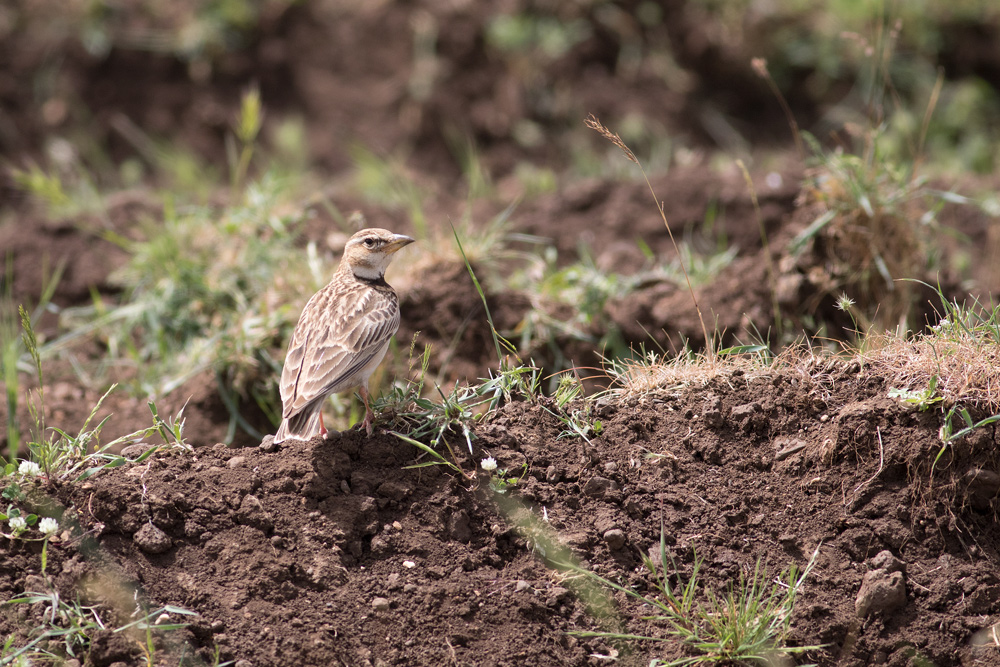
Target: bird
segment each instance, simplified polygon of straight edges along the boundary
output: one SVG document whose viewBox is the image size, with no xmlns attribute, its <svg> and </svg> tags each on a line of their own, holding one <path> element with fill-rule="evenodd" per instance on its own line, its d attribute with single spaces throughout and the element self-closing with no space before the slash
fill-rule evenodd
<svg viewBox="0 0 1000 667">
<path fill-rule="evenodd" d="M 379 228 L 368 228 L 355 233 L 346 243 L 340 264 L 329 283 L 310 298 L 300 316 L 288 346 L 279 386 L 282 403 L 282 420 L 274 439 L 275 445 L 287 440 L 309 440 L 318 435 L 326 435 L 321 412 L 324 401 L 333 394 L 357 388 L 365 405 L 365 415 L 362 425 L 371 436 L 373 413 L 369 402 L 368 381 L 386 353 L 391 338 L 399 328 L 400 316 L 397 293 L 385 280 L 385 272 L 396 252 L 414 241 L 411 237 Z"/>
</svg>

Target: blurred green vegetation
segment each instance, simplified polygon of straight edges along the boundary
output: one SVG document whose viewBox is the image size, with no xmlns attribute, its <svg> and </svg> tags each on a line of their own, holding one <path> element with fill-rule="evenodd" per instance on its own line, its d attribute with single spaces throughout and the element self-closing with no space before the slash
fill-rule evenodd
<svg viewBox="0 0 1000 667">
<path fill-rule="evenodd" d="M 95 226 L 126 249 L 131 260 L 115 277 L 124 292 L 63 313 L 66 338 L 46 348 L 63 349 L 74 337 L 95 336 L 109 353 L 103 371 L 87 373 L 105 382 L 108 369 L 128 368 L 127 382 L 140 393 L 164 394 L 205 369 L 217 372 L 220 388 L 249 397 L 273 420 L 277 407 L 274 383 L 283 346 L 301 305 L 329 274 L 325 253 L 301 238 L 302 226 L 320 209 L 345 231 L 350 225 L 328 198 L 332 188 L 405 215 L 430 255 L 448 253 L 443 226 L 430 219 L 430 203 L 446 194 L 467 203 L 457 224 L 492 288 L 525 291 L 535 306 L 514 334 L 525 347 L 555 347 L 556 338 L 590 342 L 614 353 L 627 352 L 603 313 L 608 298 L 623 296 L 645 279 L 679 282 L 681 260 L 696 285 L 709 283 L 736 255 L 724 238 L 706 248 L 683 242 L 673 263 L 650 261 L 634 278 L 598 269 L 585 247 L 572 259 L 546 256 L 535 238 L 525 273 L 489 261 L 511 257 L 510 209 L 495 217 L 495 209 L 587 177 L 637 180 L 636 170 L 617 151 L 581 126 L 592 103 L 652 174 L 698 159 L 733 159 L 681 127 L 721 123 L 735 136 L 726 145 L 753 154 L 755 146 L 738 132 L 781 116 L 760 106 L 772 93 L 755 75 L 750 58 L 762 57 L 778 91 L 814 137 L 814 168 L 804 185 L 837 210 L 812 232 L 820 235 L 838 227 L 830 221 L 893 217 L 922 234 L 937 232 L 929 223 L 940 200 L 914 212 L 909 202 L 925 199 L 927 176 L 994 172 L 1000 143 L 1000 96 L 988 73 L 1000 71 L 1000 54 L 981 47 L 1000 35 L 1000 6 L 991 0 L 921 1 L 837 0 L 819 5 L 801 0 L 690 0 L 685 3 L 514 3 L 504 13 L 485 5 L 466 11 L 438 9 L 432 19 L 403 3 L 336 8 L 337 21 L 369 21 L 381 11 L 413 12 L 411 61 L 397 97 L 385 96 L 409 131 L 395 146 L 374 148 L 351 134 L 317 127 L 301 90 L 290 84 L 282 113 L 265 113 L 269 91 L 244 81 L 216 155 L 188 146 L 183 128 L 155 134 L 121 109 L 86 108 L 69 70 L 100 79 L 100 67 L 114 50 L 154 52 L 181 65 L 167 84 L 186 94 L 213 87 L 225 54 L 252 53 L 261 35 L 288 40 L 277 20 L 293 10 L 334 11 L 306 0 L 141 2 L 13 0 L 0 8 L 0 53 L 17 54 L 5 68 L 0 102 L 24 94 L 0 112 L 0 121 L 20 116 L 42 119 L 42 138 L 9 159 L 11 181 L 43 205 L 45 217 Z M 465 90 L 447 88 L 464 65 L 486 68 L 487 92 L 522 115 L 499 122 L 477 120 L 484 110 L 470 107 L 467 118 L 451 119 L 434 101 Z M 128 190 L 145 203 L 130 235 L 111 230 L 108 198 Z M 892 248 L 873 254 L 863 277 L 840 276 L 833 291 L 910 277 L 884 267 Z M 473 51 L 447 62 L 450 26 L 465 29 Z M 437 147 L 442 174 L 413 167 L 414 158 Z M 671 109 L 643 106 L 647 94 L 686 98 Z M 751 95 L 743 103 L 716 80 L 742 80 Z M 348 173 L 332 174 L 318 164 L 338 151 Z M 589 77 L 596 72 L 618 86 L 593 91 Z M 490 217 L 477 218 L 472 211 L 484 200 L 494 207 Z M 541 302 L 574 313 L 555 320 Z M 490 125 L 479 134 L 452 120 Z M 928 242 L 917 252 L 923 263 L 933 263 Z"/>
<path fill-rule="evenodd" d="M 465 65 L 499 64 L 504 77 L 497 85 L 517 84 L 522 115 L 511 119 L 501 136 L 529 154 L 557 140 L 578 166 L 577 174 L 595 174 L 615 161 L 593 157 L 594 143 L 579 126 L 579 118 L 595 111 L 634 145 L 651 172 L 670 167 L 674 151 L 693 140 L 672 110 L 637 109 L 630 99 L 620 109 L 586 85 L 589 78 L 566 79 L 595 69 L 656 95 L 697 93 L 707 104 L 686 109 L 688 125 L 727 126 L 730 136 L 760 124 L 760 96 L 741 105 L 722 84 L 744 75 L 748 91 L 754 88 L 750 59 L 763 56 L 777 85 L 794 108 L 818 119 L 810 130 L 822 141 L 846 122 L 891 121 L 885 149 L 897 148 L 900 159 L 925 158 L 945 172 L 958 169 L 986 173 L 993 171 L 1000 141 L 994 120 L 1000 108 L 996 77 L 1000 58 L 992 46 L 1000 37 L 1000 6 L 992 0 L 836 0 L 818 4 L 803 0 L 689 0 L 683 3 L 640 2 L 636 5 L 598 0 L 574 3 L 513 3 L 498 9 L 414 8 L 392 1 L 375 8 L 349 5 L 333 8 L 304 0 L 182 0 L 171 2 L 12 0 L 0 8 L 0 37 L 17 56 L 18 77 L 28 76 L 17 106 L 34 109 L 82 154 L 95 153 L 83 145 L 86 134 L 57 121 L 67 117 L 85 125 L 103 115 L 99 109 L 80 110 L 80 93 L 68 72 L 83 66 L 96 71 L 112 50 L 153 52 L 177 60 L 194 83 L 211 86 L 221 57 L 244 52 L 256 61 L 260 37 L 282 40 L 280 22 L 296 9 L 301 16 L 365 22 L 387 12 L 412 12 L 411 34 L 398 37 L 412 40 L 410 83 L 419 78 L 419 90 L 406 86 L 407 102 L 426 109 Z M 468 32 L 472 17 L 472 33 L 478 57 L 447 62 L 448 30 Z M 936 106 L 925 129 L 926 141 L 918 148 L 910 138 L 920 127 L 931 102 Z M 729 136 L 727 146 L 747 146 L 746 139 Z M 579 108 L 581 94 L 600 108 Z M 943 73 L 943 86 L 935 93 L 938 75 Z M 613 98 L 621 89 L 605 91 Z"/>
</svg>

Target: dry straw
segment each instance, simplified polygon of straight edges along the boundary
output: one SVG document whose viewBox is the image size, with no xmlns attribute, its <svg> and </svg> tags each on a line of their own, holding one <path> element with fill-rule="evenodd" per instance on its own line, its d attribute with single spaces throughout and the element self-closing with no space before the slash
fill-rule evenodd
<svg viewBox="0 0 1000 667">
<path fill-rule="evenodd" d="M 698 301 L 693 289 L 690 277 L 682 259 L 682 255 L 665 214 L 663 203 L 658 198 L 641 163 L 630 148 L 625 143 L 618 134 L 613 132 L 603 125 L 596 116 L 590 114 L 584 122 L 587 127 L 596 131 L 619 148 L 627 158 L 638 166 L 653 198 L 665 226 L 674 249 L 678 256 L 678 261 L 684 275 L 691 299 L 695 307 L 705 340 L 708 361 L 713 364 L 716 360 L 713 338 L 709 336 Z"/>
</svg>

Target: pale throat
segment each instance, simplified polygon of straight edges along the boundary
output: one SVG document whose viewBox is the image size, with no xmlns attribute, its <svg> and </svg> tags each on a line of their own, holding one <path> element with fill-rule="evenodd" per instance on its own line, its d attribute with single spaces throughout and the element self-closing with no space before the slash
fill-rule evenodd
<svg viewBox="0 0 1000 667">
<path fill-rule="evenodd" d="M 352 265 L 351 269 L 355 276 L 361 279 L 370 281 L 382 279 L 384 276 L 385 270 L 383 266 L 379 265 L 371 266 L 373 265 L 359 263 L 359 264 Z"/>
</svg>

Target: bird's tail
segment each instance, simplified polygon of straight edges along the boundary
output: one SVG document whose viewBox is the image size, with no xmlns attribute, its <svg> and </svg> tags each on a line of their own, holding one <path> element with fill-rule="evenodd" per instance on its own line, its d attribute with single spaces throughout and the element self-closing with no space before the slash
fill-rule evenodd
<svg viewBox="0 0 1000 667">
<path fill-rule="evenodd" d="M 279 444 L 286 440 L 300 440 L 307 441 L 324 433 L 324 429 L 321 420 L 321 409 L 311 409 L 307 406 L 303 410 L 282 420 L 274 439 L 274 444 Z"/>
</svg>

